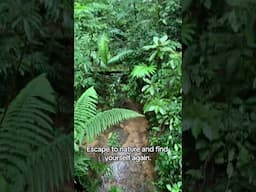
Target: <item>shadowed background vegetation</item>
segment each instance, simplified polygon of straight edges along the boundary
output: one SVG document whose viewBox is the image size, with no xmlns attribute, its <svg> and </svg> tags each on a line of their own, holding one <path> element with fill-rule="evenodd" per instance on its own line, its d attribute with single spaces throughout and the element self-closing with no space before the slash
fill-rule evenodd
<svg viewBox="0 0 256 192">
<path fill-rule="evenodd" d="M 233 192 L 247 191 L 250 192 L 255 191 L 256 183 L 255 143 L 256 125 L 256 65 L 255 61 L 256 47 L 255 37 L 256 25 L 256 19 L 255 15 L 256 7 L 256 2 L 252 0 L 228 0 L 222 1 L 202 0 L 198 1 L 188 0 L 183 0 L 183 23 L 182 27 L 183 55 L 183 146 L 183 190 L 189 192 L 199 191 L 204 192 L 210 191 Z"/>
<path fill-rule="evenodd" d="M 0 2 L 0 118 L 0 192 L 21 192 L 36 191 L 40 192 L 72 190 L 72 184 L 69 188 L 67 183 L 72 182 L 73 168 L 73 136 L 69 133 L 73 131 L 73 39 L 73 2 L 68 0 L 53 1 L 49 0 L 8 0 Z"/>
</svg>

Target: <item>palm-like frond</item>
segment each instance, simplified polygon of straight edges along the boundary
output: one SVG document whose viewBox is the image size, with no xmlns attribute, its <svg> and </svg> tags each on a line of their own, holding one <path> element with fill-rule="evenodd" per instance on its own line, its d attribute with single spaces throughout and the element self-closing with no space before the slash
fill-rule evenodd
<svg viewBox="0 0 256 192">
<path fill-rule="evenodd" d="M 150 65 L 150 66 L 143 64 L 139 64 L 141 65 L 136 65 L 132 71 L 131 73 L 131 77 L 134 78 L 143 78 L 147 76 L 149 76 L 155 73 L 156 71 L 156 66 L 154 65 Z"/>
<path fill-rule="evenodd" d="M 0 171 L 2 175 L 9 183 L 12 191 L 19 192 L 19 191 L 23 192 L 27 187 L 29 192 L 30 191 L 44 192 L 49 191 L 49 188 L 57 187 L 64 180 L 63 176 L 67 177 L 71 173 L 71 169 L 65 164 L 69 164 L 73 161 L 67 158 L 73 157 L 71 145 L 72 139 L 72 135 L 60 137 L 56 140 L 54 136 L 53 122 L 49 115 L 55 112 L 55 99 L 54 92 L 45 76 L 41 75 L 30 82 L 10 104 L 5 114 L 2 115 L 0 127 Z"/>
<path fill-rule="evenodd" d="M 99 113 L 91 119 L 89 121 L 86 125 L 86 133 L 87 141 L 89 142 L 93 141 L 93 139 L 108 128 L 119 123 L 120 122 L 127 119 L 144 116 L 134 111 L 126 109 L 115 108 L 113 109 L 102 112 Z"/>
</svg>

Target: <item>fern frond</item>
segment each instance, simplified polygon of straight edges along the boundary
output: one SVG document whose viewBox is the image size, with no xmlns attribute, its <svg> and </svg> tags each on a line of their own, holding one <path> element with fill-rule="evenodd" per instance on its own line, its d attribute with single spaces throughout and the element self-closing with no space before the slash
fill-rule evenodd
<svg viewBox="0 0 256 192">
<path fill-rule="evenodd" d="M 154 65 L 150 65 L 150 66 L 143 64 L 139 64 L 141 65 L 136 65 L 132 71 L 131 73 L 131 77 L 134 78 L 143 78 L 147 76 L 149 76 L 155 73 L 156 71 L 156 66 Z"/>
<path fill-rule="evenodd" d="M 96 116 L 91 119 L 90 120 L 86 125 L 86 137 L 88 142 L 94 141 L 93 140 L 93 139 L 108 128 L 112 126 L 117 124 L 122 121 L 125 120 L 132 118 L 139 117 L 140 117 L 144 116 L 132 110 L 115 108 L 113 109 L 98 113 Z"/>
<path fill-rule="evenodd" d="M 74 115 L 75 136 L 75 140 L 81 142 L 83 138 L 81 135 L 84 135 L 84 128 L 86 124 L 89 120 L 90 119 L 96 115 L 96 106 L 98 98 L 97 94 L 94 88 L 92 87 L 88 89 L 87 89 L 78 100 L 75 106 Z M 82 137 L 78 137 L 79 135 Z"/>
<path fill-rule="evenodd" d="M 72 176 L 73 172 L 73 135 L 62 135 L 56 139 L 52 142 L 40 148 L 37 152 L 30 155 L 27 159 L 27 171 L 25 172 L 27 180 L 26 182 L 31 186 L 30 191 L 35 191 L 40 192 L 49 191 L 49 189 L 53 190 L 68 179 Z M 65 175 L 70 176 L 65 179 Z M 66 172 L 64 175 L 64 171 Z"/>
<path fill-rule="evenodd" d="M 106 34 L 104 34 L 99 38 L 98 43 L 98 55 L 99 57 L 106 66 L 108 63 L 109 57 L 110 59 L 109 43 L 109 39 Z"/>
<path fill-rule="evenodd" d="M 74 119 L 75 123 L 75 150 L 78 151 L 78 144 L 82 144 L 81 143 L 86 135 L 87 142 L 90 142 L 98 135 L 108 128 L 118 123 L 123 120 L 131 118 L 138 117 L 142 116 L 142 115 L 134 111 L 126 109 L 113 109 L 102 112 L 96 114 L 97 94 L 93 87 L 87 89 L 78 100 L 75 107 L 75 115 Z"/>
<path fill-rule="evenodd" d="M 21 131 L 24 129 L 25 131 L 30 126 L 36 130 L 36 129 L 40 130 L 44 132 L 51 132 L 53 121 L 49 118 L 48 113 L 55 113 L 55 99 L 54 92 L 49 83 L 46 79 L 45 75 L 41 75 L 29 83 L 12 102 L 9 106 L 0 126 L 4 130 L 9 130 L 17 128 Z M 37 125 L 40 125 L 40 129 L 38 129 Z"/>
<path fill-rule="evenodd" d="M 75 124 L 78 123 L 78 124 L 81 122 L 85 123 L 96 114 L 96 105 L 98 102 L 98 97 L 96 92 L 94 88 L 92 87 L 91 87 L 85 91 L 80 97 L 76 103 L 75 108 Z"/>
<path fill-rule="evenodd" d="M 48 186 L 52 187 L 56 187 L 62 182 L 63 184 L 63 176 L 65 176 L 65 180 L 71 172 L 70 166 L 64 166 L 67 158 L 73 157 L 71 146 L 72 146 L 72 136 L 65 136 L 54 139 L 53 121 L 50 117 L 50 114 L 55 112 L 56 105 L 54 92 L 44 74 L 40 76 L 31 81 L 25 88 L 21 90 L 17 97 L 13 100 L 7 109 L 6 113 L 2 115 L 2 118 L 0 126 L 0 171 L 10 184 L 11 190 L 9 191 L 22 192 L 25 190 L 25 185 L 29 189 L 26 191 L 33 192 L 33 191 L 44 192 L 49 191 Z M 69 139 L 65 137 L 70 137 Z"/>
<path fill-rule="evenodd" d="M 134 52 L 131 50 L 125 50 L 119 53 L 115 56 L 111 58 L 108 62 L 108 64 L 114 64 L 122 61 L 128 56 L 132 54 Z"/>
</svg>

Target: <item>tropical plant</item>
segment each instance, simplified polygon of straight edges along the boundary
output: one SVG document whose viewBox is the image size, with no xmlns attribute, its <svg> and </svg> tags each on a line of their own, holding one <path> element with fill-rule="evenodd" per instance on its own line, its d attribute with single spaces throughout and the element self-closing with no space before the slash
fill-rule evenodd
<svg viewBox="0 0 256 192">
<path fill-rule="evenodd" d="M 148 60 L 149 63 L 158 63 L 158 66 L 152 65 L 154 66 L 141 65 L 135 66 L 131 74 L 132 78 L 136 78 L 137 80 L 143 80 L 143 84 L 141 86 L 141 91 L 144 95 L 139 95 L 140 101 L 144 103 L 143 111 L 151 122 L 150 139 L 150 144 L 153 146 L 159 146 L 168 147 L 169 151 L 166 153 L 159 153 L 155 161 L 155 171 L 159 178 L 155 183 L 158 189 L 164 191 L 168 190 L 171 191 L 181 191 L 181 134 L 182 136 L 181 127 L 181 54 L 179 51 L 180 46 L 178 42 L 173 42 L 167 39 L 169 38 L 165 36 L 161 38 L 155 37 L 153 39 L 154 45 L 144 46 L 144 50 L 150 52 Z"/>
<path fill-rule="evenodd" d="M 84 142 L 88 143 L 92 142 L 95 138 L 105 130 L 110 127 L 124 120 L 131 118 L 143 116 L 135 111 L 133 111 L 126 109 L 122 109 L 116 108 L 101 112 L 98 112 L 96 106 L 98 97 L 96 92 L 94 88 L 90 87 L 82 94 L 75 104 L 74 124 L 75 128 L 74 131 L 75 163 L 75 175 L 78 179 L 80 183 L 86 187 L 95 190 L 97 186 L 98 182 L 94 182 L 84 181 L 90 178 L 88 171 L 92 172 L 96 172 L 96 177 L 105 170 L 105 166 L 100 163 L 98 163 L 87 157 L 85 155 L 81 147 L 84 143 Z M 87 169 L 84 168 L 87 167 Z"/>
<path fill-rule="evenodd" d="M 91 142 L 100 134 L 108 128 L 124 120 L 131 118 L 139 117 L 143 115 L 133 111 L 126 109 L 122 109 L 116 108 L 101 112 L 97 112 L 96 106 L 97 102 L 97 94 L 94 88 L 91 87 L 84 92 L 81 96 L 76 103 L 75 108 L 75 117 L 74 121 L 75 129 L 75 141 L 79 141 L 81 145 L 84 140 L 85 135 L 87 142 Z"/>
<path fill-rule="evenodd" d="M 123 50 L 119 53 L 116 55 L 112 57 L 109 48 L 109 41 L 110 41 L 107 35 L 105 34 L 104 34 L 99 37 L 97 49 L 98 49 L 98 55 L 97 53 L 98 58 L 102 61 L 102 65 L 100 66 L 107 67 L 107 65 L 114 64 L 122 61 L 123 60 L 133 52 L 132 50 Z"/>
<path fill-rule="evenodd" d="M 51 118 L 51 114 L 55 113 L 56 104 L 54 92 L 44 74 L 40 76 L 29 82 L 25 88 L 21 90 L 14 100 L 10 104 L 1 117 L 0 124 L 0 160 L 0 179 L 1 177 L 0 187 L 4 190 L 8 187 L 10 191 L 15 191 L 19 192 L 28 191 L 33 191 L 44 192 L 56 189 L 68 179 L 72 177 L 73 168 L 72 135 L 58 134 L 56 136 L 56 131 L 53 127 L 53 122 Z"/>
<path fill-rule="evenodd" d="M 71 90 L 73 87 L 73 50 L 73 23 L 72 19 L 73 7 L 73 2 L 69 0 L 50 1 L 50 0 L 9 0 L 0 2 L 0 24 L 1 28 L 0 47 L 0 136 L 0 191 L 5 191 L 4 186 L 9 186 L 9 191 L 57 191 L 63 183 L 72 180 L 72 163 L 73 159 L 72 148 L 72 135 L 63 135 L 61 131 L 68 132 L 72 132 L 72 122 L 73 108 L 69 105 L 73 103 L 73 94 Z M 41 76 L 32 81 L 30 81 L 42 73 L 47 74 L 47 81 L 45 77 Z M 53 88 L 55 92 L 53 95 Z"/>
<path fill-rule="evenodd" d="M 156 72 L 156 67 L 157 66 L 153 65 L 148 66 L 144 64 L 139 64 L 141 65 L 135 65 L 131 73 L 131 77 L 134 78 L 143 78 L 149 76 L 150 76 Z"/>
<path fill-rule="evenodd" d="M 174 53 L 176 48 L 178 47 L 179 43 L 178 43 L 174 41 L 168 40 L 168 36 L 166 35 L 164 35 L 164 36 L 160 38 L 158 37 L 153 37 L 153 45 L 148 45 L 143 47 L 144 50 L 152 50 L 154 51 L 151 55 L 149 59 L 150 62 L 154 61 L 156 57 L 157 58 L 163 60 L 163 57 L 167 54 Z"/>
</svg>

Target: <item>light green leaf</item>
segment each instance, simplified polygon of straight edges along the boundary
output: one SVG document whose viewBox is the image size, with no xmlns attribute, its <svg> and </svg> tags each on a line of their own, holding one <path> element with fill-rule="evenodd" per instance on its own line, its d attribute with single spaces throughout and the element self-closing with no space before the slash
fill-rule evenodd
<svg viewBox="0 0 256 192">
<path fill-rule="evenodd" d="M 231 178 L 233 174 L 234 170 L 234 169 L 233 165 L 230 161 L 227 166 L 226 172 L 228 176 L 228 178 Z"/>
</svg>

